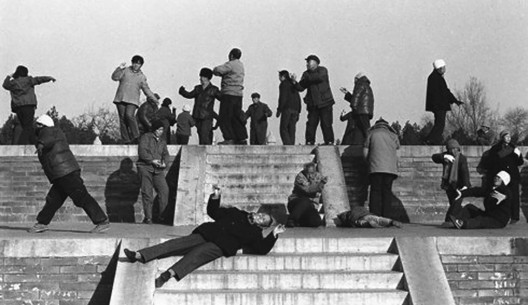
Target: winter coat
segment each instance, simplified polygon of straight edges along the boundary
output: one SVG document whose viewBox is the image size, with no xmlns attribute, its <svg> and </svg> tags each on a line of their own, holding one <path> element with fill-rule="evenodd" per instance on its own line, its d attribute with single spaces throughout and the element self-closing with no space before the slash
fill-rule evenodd
<svg viewBox="0 0 528 305">
<path fill-rule="evenodd" d="M 291 195 L 289 197 L 290 201 L 297 198 L 309 198 L 313 199 L 317 197 L 318 193 L 322 192 L 325 183 L 323 181 L 325 177 L 318 172 L 314 172 L 313 176 L 309 177 L 306 174 L 303 169 L 296 177 L 294 183 L 294 188 Z"/>
<path fill-rule="evenodd" d="M 249 125 L 253 128 L 256 128 L 258 126 L 264 126 L 264 124 L 267 128 L 267 118 L 272 116 L 272 112 L 266 103 L 258 102 L 258 103 L 254 103 L 249 106 L 248 109 L 245 114 L 247 118 L 251 118 L 251 125 Z"/>
<path fill-rule="evenodd" d="M 138 145 L 138 157 L 137 166 L 147 168 L 151 172 L 157 173 L 165 171 L 163 169 L 154 167 L 152 164 L 152 160 L 159 160 L 168 165 L 170 161 L 170 156 L 168 152 L 167 145 L 165 140 L 161 138 L 157 138 L 152 132 L 147 132 L 140 137 Z"/>
<path fill-rule="evenodd" d="M 192 115 L 193 119 L 212 119 L 213 117 L 215 99 L 220 96 L 220 91 L 217 87 L 210 83 L 205 89 L 200 85 L 195 86 L 193 90 L 189 92 L 181 88 L 179 94 L 188 99 L 194 98 L 195 100 Z"/>
<path fill-rule="evenodd" d="M 373 116 L 374 106 L 374 101 L 373 92 L 370 86 L 370 81 L 365 75 L 356 81 L 354 88 L 353 93 L 347 92 L 345 95 L 345 100 L 349 101 L 354 114 L 368 114 L 371 120 Z"/>
<path fill-rule="evenodd" d="M 213 74 L 222 77 L 221 86 L 221 92 L 223 95 L 238 96 L 243 96 L 243 88 L 244 76 L 244 66 L 242 62 L 237 59 L 229 61 L 222 65 L 218 66 L 213 69 Z"/>
<path fill-rule="evenodd" d="M 52 183 L 57 179 L 65 176 L 81 169 L 69 147 L 65 134 L 57 127 L 44 127 L 38 131 L 36 146 L 39 152 L 38 157 L 45 174 L 50 182 Z"/>
<path fill-rule="evenodd" d="M 139 125 L 139 129 L 141 133 L 143 133 L 151 131 L 152 122 L 156 117 L 158 110 L 158 106 L 156 102 L 151 100 L 148 100 L 142 104 L 139 108 L 136 115 Z"/>
<path fill-rule="evenodd" d="M 464 187 L 471 187 L 469 171 L 467 162 L 467 158 L 460 152 L 459 158 L 458 171 L 458 175 L 456 189 L 460 189 Z M 444 158 L 445 154 L 450 155 L 447 151 L 441 153 L 433 154 L 432 157 L 433 162 L 441 165 L 442 163 L 444 170 L 447 164 Z"/>
<path fill-rule="evenodd" d="M 159 110 L 157 112 L 155 116 L 160 120 L 163 122 L 164 128 L 168 128 L 169 126 L 173 126 L 176 122 L 176 118 L 169 107 L 167 106 L 161 106 Z"/>
<path fill-rule="evenodd" d="M 114 99 L 114 103 L 118 103 L 123 102 L 139 106 L 140 100 L 140 89 L 149 99 L 157 100 L 153 93 L 150 89 L 148 85 L 146 77 L 141 70 L 137 72 L 134 72 L 131 67 L 129 67 L 122 69 L 119 66 L 112 74 L 111 79 L 120 82 Z"/>
<path fill-rule="evenodd" d="M 497 173 L 503 170 L 507 172 L 510 176 L 512 181 L 511 183 L 516 180 L 517 184 L 520 180 L 520 175 L 519 168 L 524 162 L 522 155 L 518 156 L 518 155 L 514 153 L 515 146 L 511 143 L 507 145 L 506 149 L 510 151 L 507 155 L 501 156 L 500 152 L 504 145 L 502 141 L 501 141 L 490 148 L 489 153 L 485 161 L 484 167 L 487 171 L 490 177 L 494 177 Z"/>
<path fill-rule="evenodd" d="M 3 83 L 3 88 L 10 91 L 11 97 L 11 109 L 14 113 L 18 107 L 25 106 L 37 106 L 37 101 L 34 89 L 34 86 L 47 82 L 54 80 L 52 77 L 45 76 L 31 77 L 33 76 L 21 77 L 16 78 L 18 79 L 13 79 L 9 76 L 7 76 Z"/>
<path fill-rule="evenodd" d="M 437 70 L 433 70 L 433 72 L 429 75 L 427 83 L 426 102 L 426 111 L 434 112 L 441 111 L 451 111 L 451 104 L 458 102 L 457 98 L 453 95 L 447 86 L 447 84 L 442 74 L 440 74 Z"/>
<path fill-rule="evenodd" d="M 195 126 L 195 122 L 190 113 L 186 111 L 183 111 L 178 115 L 177 120 L 177 127 L 176 134 L 177 134 L 185 136 L 190 136 L 191 134 L 191 127 Z"/>
<path fill-rule="evenodd" d="M 397 133 L 385 122 L 378 122 L 369 131 L 363 147 L 368 149 L 368 153 L 369 173 L 386 173 L 398 176 L 398 162 L 397 151 L 400 147 L 399 139 Z"/>
<path fill-rule="evenodd" d="M 497 220 L 503 224 L 503 227 L 507 225 L 511 217 L 511 192 L 506 186 L 502 185 L 495 189 L 487 189 L 480 187 L 470 188 L 465 190 L 461 192 L 462 197 L 485 197 L 483 202 L 485 209 L 485 213 L 489 216 Z M 493 196 L 495 192 L 504 196 L 501 201 Z"/>
<path fill-rule="evenodd" d="M 477 131 L 477 143 L 480 145 L 491 145 L 495 144 L 496 138 L 496 133 L 491 130 L 484 132 L 484 130 L 480 129 L 478 130 Z"/>
<path fill-rule="evenodd" d="M 207 214 L 215 221 L 202 224 L 196 228 L 193 232 L 201 235 L 207 241 L 216 244 L 222 251 L 225 257 L 235 256 L 239 249 L 244 249 L 244 253 L 266 255 L 273 247 L 277 239 L 272 232 L 266 237 L 262 237 L 262 229 L 256 225 L 252 224 L 248 221 L 248 217 L 249 213 L 233 207 L 220 207 L 220 199 L 214 199 L 210 196 L 207 207 Z"/>
<path fill-rule="evenodd" d="M 279 88 L 279 97 L 278 102 L 277 113 L 281 113 L 287 110 L 290 110 L 296 113 L 300 113 L 301 109 L 301 100 L 300 95 L 295 86 L 290 81 L 286 80 L 280 83 Z"/>
<path fill-rule="evenodd" d="M 307 88 L 307 92 L 304 98 L 304 102 L 306 103 L 308 109 L 319 108 L 323 108 L 335 104 L 329 83 L 329 78 L 327 69 L 323 66 L 319 66 L 314 70 L 308 70 L 303 73 L 301 79 L 296 85 L 297 90 L 303 91 Z"/>
</svg>

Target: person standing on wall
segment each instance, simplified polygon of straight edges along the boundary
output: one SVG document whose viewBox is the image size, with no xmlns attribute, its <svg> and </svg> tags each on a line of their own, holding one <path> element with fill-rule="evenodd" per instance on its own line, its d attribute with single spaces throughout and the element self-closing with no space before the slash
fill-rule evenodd
<svg viewBox="0 0 528 305">
<path fill-rule="evenodd" d="M 135 112 L 139 108 L 140 94 L 141 90 L 149 98 L 158 103 L 158 99 L 150 89 L 148 85 L 146 77 L 141 70 L 144 63 L 143 57 L 136 55 L 131 59 L 132 65 L 127 67 L 125 62 L 118 66 L 111 76 L 112 80 L 119 82 L 119 85 L 114 100 L 117 108 L 120 124 L 121 139 L 126 144 L 137 143 L 139 132 L 138 124 L 136 119 Z"/>
<path fill-rule="evenodd" d="M 137 113 L 137 120 L 139 124 L 139 129 L 140 135 L 150 131 L 151 129 L 152 122 L 156 117 L 158 110 L 158 105 L 157 101 L 147 97 L 147 100 L 139 106 Z M 154 95 L 159 101 L 160 97 L 156 92 Z"/>
<path fill-rule="evenodd" d="M 156 116 L 163 124 L 164 131 L 162 136 L 166 141 L 167 145 L 171 143 L 170 137 L 171 137 L 170 127 L 176 123 L 176 116 L 175 114 L 176 110 L 174 107 L 171 112 L 170 105 L 172 104 L 172 100 L 169 98 L 165 98 L 162 103 L 162 105 L 158 111 L 157 110 Z"/>
<path fill-rule="evenodd" d="M 221 91 L 219 115 L 219 124 L 224 140 L 217 144 L 247 144 L 247 140 L 248 136 L 245 124 L 245 116 L 242 109 L 243 99 L 244 79 L 245 73 L 243 64 L 240 60 L 242 53 L 240 49 L 235 48 L 230 51 L 228 57 L 229 61 L 222 65 L 217 66 L 213 70 L 213 74 L 222 77 L 221 86 Z"/>
<path fill-rule="evenodd" d="M 301 100 L 300 95 L 296 88 L 294 83 L 290 77 L 290 73 L 286 70 L 279 71 L 280 86 L 279 84 L 279 98 L 276 116 L 280 119 L 280 135 L 283 145 L 295 145 L 296 127 L 301 109 Z"/>
<path fill-rule="evenodd" d="M 446 115 L 448 111 L 451 111 L 451 104 L 455 103 L 460 106 L 464 102 L 459 101 L 450 91 L 444 78 L 446 70 L 446 64 L 444 60 L 440 59 L 434 61 L 433 65 L 434 69 L 429 76 L 427 81 L 426 104 L 426 111 L 431 111 L 434 115 L 434 124 L 432 129 L 425 141 L 427 145 L 439 145 L 443 144 L 443 132 L 445 127 Z"/>
<path fill-rule="evenodd" d="M 195 122 L 193 118 L 190 113 L 191 107 L 187 104 L 183 106 L 182 112 L 178 116 L 176 120 L 177 121 L 176 126 L 177 124 L 176 137 L 176 144 L 181 145 L 187 145 L 189 141 L 191 134 L 191 127 L 195 126 Z"/>
<path fill-rule="evenodd" d="M 55 78 L 48 76 L 41 76 L 33 77 L 28 75 L 29 72 L 27 67 L 21 65 L 16 68 L 14 73 L 6 77 L 3 83 L 3 88 L 9 91 L 11 95 L 11 111 L 16 114 L 22 130 L 15 144 L 23 145 L 30 144 L 35 144 L 34 119 L 35 110 L 37 107 L 37 100 L 34 89 L 35 86 L 44 83 L 52 81 L 55 82 Z"/>
<path fill-rule="evenodd" d="M 182 85 L 179 90 L 179 94 L 188 99 L 194 98 L 195 99 L 192 116 L 195 121 L 200 145 L 211 145 L 213 140 L 212 137 L 215 99 L 220 96 L 220 91 L 217 86 L 213 85 L 211 82 L 213 75 L 213 71 L 208 68 L 202 68 L 199 75 L 200 77 L 200 84 L 195 86 L 191 92 L 186 91 Z"/>
<path fill-rule="evenodd" d="M 81 169 L 75 157 L 71 151 L 65 135 L 59 127 L 55 127 L 53 119 L 47 115 L 42 115 L 36 121 L 36 152 L 45 174 L 52 185 L 46 197 L 46 202 L 43 208 L 39 213 L 37 217 L 37 223 L 27 231 L 31 233 L 40 233 L 49 230 L 48 226 L 57 211 L 64 203 L 69 196 L 75 205 L 83 209 L 90 219 L 96 226 L 89 232 L 94 233 L 102 233 L 106 231 L 111 227 L 107 216 L 93 197 L 88 192 L 81 176 Z"/>
<path fill-rule="evenodd" d="M 253 104 L 249 106 L 245 114 L 247 118 L 251 118 L 250 131 L 250 145 L 266 145 L 267 143 L 266 139 L 267 135 L 268 123 L 267 118 L 272 116 L 272 112 L 268 106 L 268 105 L 260 101 L 260 94 L 255 92 L 251 96 Z"/>
<path fill-rule="evenodd" d="M 370 128 L 370 121 L 373 117 L 374 105 L 374 99 L 373 92 L 370 85 L 370 81 L 364 73 L 360 72 L 355 77 L 353 93 L 351 93 L 344 87 L 339 90 L 345 94 L 345 100 L 349 102 L 352 110 L 352 117 L 355 127 L 360 131 L 356 133 L 350 133 L 354 136 L 350 138 L 351 143 L 345 143 L 345 140 L 348 140 L 345 133 L 342 145 L 362 145 L 367 137 L 368 132 Z"/>
</svg>

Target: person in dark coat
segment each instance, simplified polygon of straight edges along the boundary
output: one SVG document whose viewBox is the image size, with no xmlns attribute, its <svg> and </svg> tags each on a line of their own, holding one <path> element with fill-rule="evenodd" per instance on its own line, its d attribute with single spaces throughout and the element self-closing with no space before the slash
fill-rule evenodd
<svg viewBox="0 0 528 305">
<path fill-rule="evenodd" d="M 283 145 L 295 145 L 296 125 L 299 119 L 299 115 L 301 110 L 301 100 L 299 92 L 297 91 L 288 71 L 282 69 L 279 73 L 280 86 L 279 84 L 279 96 L 276 116 L 280 119 L 280 127 L 279 125 L 280 135 Z"/>
<path fill-rule="evenodd" d="M 9 91 L 11 95 L 11 111 L 16 114 L 21 126 L 21 132 L 15 144 L 23 145 L 35 143 L 35 134 L 33 126 L 34 122 L 34 114 L 37 107 L 37 99 L 35 94 L 34 87 L 43 83 L 50 82 L 50 81 L 55 82 L 55 78 L 48 76 L 41 76 L 33 77 L 28 75 L 28 68 L 24 66 L 18 66 L 13 74 L 7 76 L 3 83 L 3 88 Z"/>
<path fill-rule="evenodd" d="M 510 181 L 510 176 L 506 171 L 501 171 L 494 176 L 492 187 L 488 188 L 478 187 L 466 189 L 462 191 L 457 190 L 457 201 L 462 202 L 462 198 L 469 197 L 484 197 L 483 201 L 485 210 L 481 210 L 472 204 L 468 204 L 457 214 L 450 215 L 450 220 L 457 229 L 475 229 L 498 228 L 504 228 L 509 222 L 511 215 L 511 193 L 507 186 Z"/>
<path fill-rule="evenodd" d="M 143 249 L 136 252 L 125 248 L 124 253 L 130 262 L 137 262 L 146 263 L 156 259 L 171 256 L 184 256 L 156 279 L 155 284 L 157 288 L 162 287 L 172 276 L 178 281 L 182 280 L 185 276 L 198 268 L 223 256 L 228 257 L 235 256 L 238 250 L 243 249 L 244 253 L 264 255 L 270 252 L 279 236 L 285 229 L 283 225 L 278 225 L 264 238 L 263 229 L 276 225 L 273 219 L 268 213 L 249 213 L 233 207 L 220 207 L 221 195 L 219 188 L 215 188 L 214 193 L 208 198 L 207 213 L 214 221 L 201 224 L 188 236 L 172 239 L 161 244 Z"/>
<path fill-rule="evenodd" d="M 477 138 L 476 140 L 479 145 L 487 146 L 490 145 L 494 145 L 496 141 L 496 135 L 494 131 L 488 126 L 486 125 L 482 125 L 477 131 Z"/>
<path fill-rule="evenodd" d="M 70 197 L 75 205 L 83 209 L 91 220 L 96 226 L 89 232 L 94 233 L 101 233 L 106 231 L 111 227 L 107 216 L 93 197 L 88 193 L 80 174 L 81 171 L 79 165 L 70 149 L 65 134 L 57 127 L 55 127 L 52 118 L 47 115 L 42 115 L 36 121 L 36 130 L 37 138 L 36 147 L 39 160 L 46 175 L 52 186 L 46 197 L 46 202 L 43 208 L 39 213 L 37 217 L 37 223 L 27 231 L 31 233 L 39 233 L 49 230 L 48 226 L 58 209 L 63 205 L 65 200 Z"/>
<path fill-rule="evenodd" d="M 446 214 L 445 221 L 442 225 L 444 227 L 451 227 L 449 215 L 457 215 L 461 209 L 461 202 L 456 200 L 457 194 L 457 190 L 463 190 L 471 187 L 470 180 L 469 171 L 466 157 L 461 152 L 461 148 L 458 142 L 454 139 L 450 139 L 446 145 L 447 151 L 441 153 L 433 154 L 432 159 L 434 163 L 441 164 L 443 165 L 443 171 L 441 183 L 441 188 L 445 190 L 449 203 L 449 208 Z"/>
<path fill-rule="evenodd" d="M 308 116 L 308 120 L 306 125 L 305 140 L 307 145 L 315 145 L 317 127 L 320 121 L 325 145 L 333 145 L 334 141 L 333 122 L 333 107 L 334 101 L 329 82 L 328 70 L 324 67 L 319 65 L 321 60 L 315 55 L 310 55 L 305 59 L 307 69 L 302 75 L 300 81 L 295 83 L 297 90 L 302 91 L 307 90 L 304 100 L 307 106 Z M 292 80 L 296 81 L 293 74 Z"/>
<path fill-rule="evenodd" d="M 392 219 L 379 216 L 375 215 L 366 208 L 362 206 L 352 206 L 350 211 L 344 212 L 337 215 L 336 226 L 341 227 L 368 228 L 378 228 L 389 227 L 393 226 L 397 228 L 402 228 L 403 224 L 400 222 Z"/>
<path fill-rule="evenodd" d="M 145 102 L 140 105 L 136 114 L 137 118 L 140 135 L 151 131 L 152 125 L 153 120 L 157 119 L 156 115 L 158 111 L 158 102 L 160 97 L 156 92 L 155 94 L 156 100 L 151 98 L 147 98 Z"/>
<path fill-rule="evenodd" d="M 431 111 L 434 115 L 434 125 L 430 133 L 426 139 L 426 143 L 432 145 L 441 145 L 443 142 L 443 137 L 442 135 L 444 130 L 447 111 L 451 111 L 451 104 L 455 103 L 460 106 L 463 103 L 456 98 L 450 91 L 444 78 L 446 70 L 445 62 L 440 59 L 433 62 L 434 69 L 429 76 L 427 81 L 426 104 L 426 111 Z"/>
<path fill-rule="evenodd" d="M 183 108 L 181 113 L 177 116 L 176 144 L 183 145 L 187 145 L 189 141 L 191 134 L 191 127 L 195 126 L 195 122 L 193 118 L 190 113 L 190 106 L 186 104 Z"/>
<path fill-rule="evenodd" d="M 491 181 L 489 178 L 494 177 L 499 171 L 505 171 L 510 175 L 511 181 L 508 185 L 511 193 L 511 215 L 512 223 L 518 222 L 520 218 L 520 198 L 519 194 L 520 176 L 519 168 L 524 162 L 521 151 L 511 142 L 511 136 L 509 131 L 502 131 L 500 134 L 500 141 L 490 148 L 487 158 L 485 160 L 484 168 L 488 176 L 487 181 Z"/>
<path fill-rule="evenodd" d="M 356 121 L 354 118 L 352 109 L 348 113 L 344 108 L 340 115 L 340 121 L 345 122 L 346 120 L 347 124 L 340 145 L 364 145 L 364 140 L 360 130 L 356 127 Z"/>
<path fill-rule="evenodd" d="M 353 93 L 351 93 L 345 88 L 340 88 L 341 92 L 345 94 L 345 100 L 349 102 L 352 110 L 352 118 L 356 127 L 359 131 L 359 132 L 352 134 L 360 138 L 351 140 L 351 143 L 357 143 L 362 144 L 366 138 L 371 125 L 370 126 L 370 121 L 373 117 L 374 105 L 374 101 L 373 92 L 370 86 L 370 80 L 360 71 L 355 77 Z"/>
<path fill-rule="evenodd" d="M 220 91 L 217 86 L 213 85 L 210 81 L 213 75 L 213 71 L 208 68 L 202 68 L 199 75 L 200 77 L 200 84 L 195 86 L 191 92 L 186 91 L 183 86 L 180 87 L 179 94 L 188 99 L 194 98 L 195 99 L 192 116 L 195 121 L 200 145 L 211 145 L 213 140 L 212 138 L 213 118 L 215 99 L 220 98 Z"/>
<path fill-rule="evenodd" d="M 260 101 L 260 93 L 252 93 L 251 97 L 253 104 L 249 106 L 245 114 L 247 118 L 251 118 L 250 131 L 250 145 L 263 145 L 267 144 L 266 139 L 268 124 L 267 118 L 272 116 L 272 112 L 268 106 L 268 105 Z"/>
<path fill-rule="evenodd" d="M 289 197 L 287 206 L 289 214 L 287 225 L 289 227 L 317 227 L 322 225 L 323 223 L 319 214 L 322 207 L 321 200 L 321 193 L 328 180 L 328 177 L 322 176 L 316 169 L 316 164 L 311 162 L 305 164 L 303 170 L 296 176 L 292 193 Z"/>
<path fill-rule="evenodd" d="M 162 103 L 162 105 L 156 114 L 156 118 L 160 120 L 163 124 L 164 131 L 162 136 L 166 141 L 167 144 L 170 144 L 170 136 L 171 138 L 170 127 L 176 123 L 176 117 L 175 113 L 176 109 L 174 107 L 171 112 L 170 105 L 172 104 L 172 100 L 169 98 L 165 98 Z"/>
</svg>

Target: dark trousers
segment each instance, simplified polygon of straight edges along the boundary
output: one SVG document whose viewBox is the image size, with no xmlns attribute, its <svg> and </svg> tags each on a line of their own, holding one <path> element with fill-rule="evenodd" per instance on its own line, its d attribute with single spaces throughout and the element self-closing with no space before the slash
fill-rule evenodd
<svg viewBox="0 0 528 305">
<path fill-rule="evenodd" d="M 443 134 L 445 126 L 446 119 L 446 115 L 447 111 L 437 111 L 435 112 L 434 113 L 434 124 L 429 135 L 428 134 L 427 141 L 431 143 L 429 144 L 439 145 L 443 144 Z"/>
<path fill-rule="evenodd" d="M 354 138 L 352 141 L 353 143 L 361 145 L 365 142 L 366 138 L 367 138 L 368 132 L 371 126 L 370 123 L 369 115 L 367 114 L 360 114 L 356 115 L 352 115 L 355 121 L 356 127 L 358 129 L 357 132 L 353 133 Z"/>
<path fill-rule="evenodd" d="M 315 144 L 316 131 L 320 121 L 321 123 L 321 128 L 323 133 L 323 137 L 325 144 L 334 143 L 334 134 L 332 126 L 333 122 L 333 107 L 334 106 L 330 105 L 322 108 L 315 107 L 308 109 L 308 114 L 307 119 L 305 136 L 306 144 Z"/>
<path fill-rule="evenodd" d="M 449 188 L 445 190 L 448 198 L 449 203 L 449 207 L 445 217 L 445 221 L 448 222 L 450 221 L 449 216 L 450 215 L 456 216 L 457 215 L 461 212 L 462 208 L 462 197 L 457 200 L 454 199 L 457 197 L 457 193 L 455 189 L 454 189 L 450 187 Z"/>
<path fill-rule="evenodd" d="M 280 135 L 283 145 L 295 145 L 296 125 L 299 118 L 299 113 L 293 110 L 287 109 L 281 113 L 280 122 Z"/>
<path fill-rule="evenodd" d="M 136 110 L 137 110 L 138 106 L 130 103 L 120 102 L 121 103 L 116 103 L 120 124 L 121 139 L 127 144 L 131 143 L 139 137 L 139 129 L 135 114 Z"/>
<path fill-rule="evenodd" d="M 214 260 L 223 256 L 222 250 L 214 243 L 205 241 L 201 235 L 197 234 L 192 234 L 184 237 L 172 239 L 160 244 L 140 250 L 139 250 L 146 263 L 155 259 L 164 258 L 174 256 L 184 256 L 170 268 L 175 272 L 177 281 L 182 279 L 188 274 L 200 267 Z"/>
<path fill-rule="evenodd" d="M 75 205 L 83 209 L 94 224 L 98 224 L 104 222 L 108 219 L 106 215 L 97 202 L 88 192 L 80 175 L 80 171 L 75 171 L 65 176 L 57 179 L 53 181 L 52 186 L 46 197 L 46 202 L 43 208 L 37 216 L 37 223 L 48 225 L 51 221 L 57 210 L 63 205 L 65 200 L 70 197 Z"/>
<path fill-rule="evenodd" d="M 486 212 L 471 204 L 469 204 L 460 210 L 457 218 L 464 220 L 463 228 L 468 229 L 474 229 L 497 228 L 502 228 L 506 226 L 508 222 L 504 223 L 499 220 L 494 218 Z"/>
<path fill-rule="evenodd" d="M 223 137 L 225 141 L 233 140 L 236 142 L 246 140 L 248 136 L 245 124 L 245 115 L 242 110 L 242 96 L 237 96 L 223 95 L 220 99 L 219 120 L 219 124 Z"/>
<path fill-rule="evenodd" d="M 165 138 L 166 139 L 166 143 L 169 144 L 170 144 L 171 141 L 170 140 L 171 135 L 170 132 L 170 126 L 168 125 L 166 126 L 164 126 L 163 131 L 162 138 Z"/>
<path fill-rule="evenodd" d="M 212 143 L 213 131 L 212 133 L 213 124 L 213 120 L 212 118 L 208 119 L 196 119 L 195 117 L 195 121 L 200 145 L 211 145 Z"/>
<path fill-rule="evenodd" d="M 15 108 L 15 112 L 20 123 L 22 130 L 18 138 L 17 144 L 21 145 L 34 144 L 36 143 L 34 130 L 33 125 L 35 110 L 35 106 L 31 105 L 26 106 L 22 106 Z"/>
<path fill-rule="evenodd" d="M 316 227 L 321 226 L 322 222 L 321 218 L 312 201 L 308 198 L 296 198 L 289 201 L 287 207 L 288 207 L 289 217 L 296 225 L 303 227 Z"/>
<path fill-rule="evenodd" d="M 152 172 L 152 169 L 147 166 L 138 166 L 138 172 L 140 180 L 141 186 L 141 191 L 144 214 L 145 219 L 153 220 L 152 219 L 153 204 L 154 200 L 153 192 L 155 189 L 158 196 L 159 207 L 159 211 L 160 219 L 163 218 L 166 207 L 167 207 L 169 190 L 167 183 L 165 179 L 165 175 L 163 171 Z"/>
<path fill-rule="evenodd" d="M 511 179 L 510 184 L 509 182 L 508 187 L 511 192 L 511 215 L 512 215 L 511 219 L 514 220 L 519 220 L 520 218 L 520 201 L 519 188 L 520 182 L 516 179 Z"/>
<path fill-rule="evenodd" d="M 183 145 L 187 145 L 189 141 L 190 136 L 188 135 L 183 135 L 176 133 L 176 144 Z"/>
<path fill-rule="evenodd" d="M 373 173 L 369 175 L 370 185 L 369 211 L 374 214 L 378 216 L 387 217 L 391 217 L 392 196 L 393 198 L 392 188 L 393 182 L 397 176 L 387 173 Z"/>
<path fill-rule="evenodd" d="M 251 124 L 250 133 L 250 144 L 253 145 L 266 145 L 267 129 L 268 125 L 267 120 L 265 121 L 254 124 Z"/>
</svg>

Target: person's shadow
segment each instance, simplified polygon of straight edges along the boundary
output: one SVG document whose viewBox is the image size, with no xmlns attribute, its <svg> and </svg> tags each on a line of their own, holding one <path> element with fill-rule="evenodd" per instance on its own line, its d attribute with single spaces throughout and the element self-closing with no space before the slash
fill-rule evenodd
<svg viewBox="0 0 528 305">
<path fill-rule="evenodd" d="M 528 165 L 524 165 L 521 170 L 521 177 L 520 181 L 521 185 L 521 193 L 520 197 L 521 201 L 521 211 L 524 215 L 527 220 L 528 220 Z M 528 152 L 524 158 L 528 159 Z"/>
<path fill-rule="evenodd" d="M 137 173 L 133 168 L 134 162 L 128 157 L 122 160 L 119 169 L 110 175 L 106 182 L 105 191 L 105 197 L 107 213 L 110 221 L 113 222 L 120 222 L 135 223 L 135 214 L 134 205 L 138 199 L 140 188 L 140 181 Z"/>
</svg>

